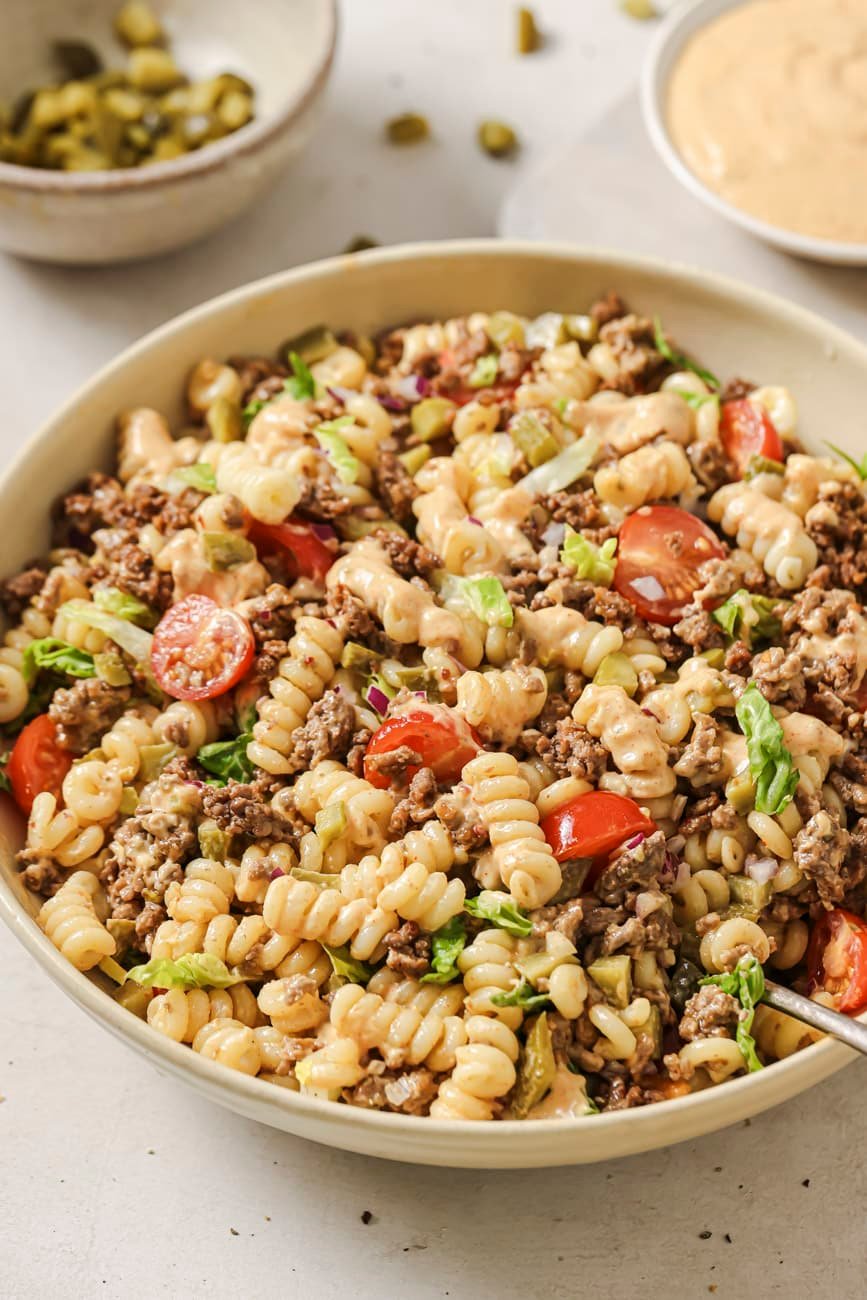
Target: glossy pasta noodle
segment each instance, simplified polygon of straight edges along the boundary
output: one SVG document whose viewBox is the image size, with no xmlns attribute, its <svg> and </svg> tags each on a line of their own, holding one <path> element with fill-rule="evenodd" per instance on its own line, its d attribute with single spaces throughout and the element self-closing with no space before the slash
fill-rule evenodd
<svg viewBox="0 0 867 1300">
<path fill-rule="evenodd" d="M 188 378 L 183 430 L 146 406 L 119 414 L 117 478 L 95 473 L 61 502 L 47 557 L 1 585 L 7 623 L 0 652 L 0 710 L 6 782 L 29 820 L 19 863 L 45 935 L 79 971 L 98 971 L 130 1013 L 213 1063 L 336 1103 L 464 1122 L 575 1116 L 656 1102 L 713 1085 L 806 1047 L 816 1036 L 761 1006 L 747 1038 L 736 974 L 752 958 L 795 987 L 851 1011 L 867 1002 L 867 800 L 866 503 L 861 477 L 847 462 L 807 455 L 797 442 L 797 406 L 789 389 L 699 376 L 649 319 L 629 311 L 613 292 L 581 314 L 524 318 L 506 310 L 399 328 L 372 339 L 317 326 L 270 358 L 202 358 Z"/>
</svg>

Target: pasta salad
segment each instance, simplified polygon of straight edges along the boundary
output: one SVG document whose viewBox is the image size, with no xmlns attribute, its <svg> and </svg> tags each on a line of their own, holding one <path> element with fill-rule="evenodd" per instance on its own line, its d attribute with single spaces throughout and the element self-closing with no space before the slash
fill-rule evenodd
<svg viewBox="0 0 867 1300">
<path fill-rule="evenodd" d="M 95 472 L 56 505 L 50 553 L 1 585 L 8 626 L 0 651 L 2 782 L 29 821 L 18 864 L 48 938 L 79 971 L 100 970 L 127 1011 L 208 1059 L 282 1087 L 356 1106 L 457 1121 L 580 1116 L 662 1101 L 762 1068 L 812 1042 L 816 1033 L 761 1004 L 764 969 L 844 1012 L 866 1007 L 867 629 L 861 599 L 867 584 L 867 468 L 840 454 L 806 455 L 798 442 L 794 396 L 783 387 L 720 379 L 678 350 L 660 322 L 633 313 L 612 291 L 582 315 L 487 313 L 393 329 L 374 339 L 317 326 L 265 357 L 203 358 L 187 378 L 187 425 L 173 431 L 159 411 L 141 406 L 118 416 L 116 476 Z"/>
</svg>

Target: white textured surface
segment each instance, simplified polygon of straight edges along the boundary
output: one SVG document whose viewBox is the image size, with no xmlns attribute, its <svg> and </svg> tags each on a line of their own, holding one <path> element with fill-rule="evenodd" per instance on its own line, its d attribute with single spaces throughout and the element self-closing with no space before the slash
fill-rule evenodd
<svg viewBox="0 0 867 1300">
<path fill-rule="evenodd" d="M 388 1165 L 312 1146 L 215 1109 L 134 1058 L 63 998 L 5 932 L 0 933 L 0 1177 L 0 1296 L 23 1300 L 57 1291 L 73 1297 L 288 1295 L 333 1297 L 572 1297 L 600 1291 L 722 1298 L 758 1295 L 860 1297 L 867 1235 L 858 1199 L 863 1189 L 863 1063 L 784 1108 L 701 1142 L 600 1167 L 520 1174 L 460 1173 Z M 141 266 L 102 272 L 66 271 L 0 260 L 2 455 L 6 456 L 74 386 L 131 340 L 193 303 L 279 267 L 332 253 L 361 231 L 386 240 L 493 233 L 498 205 L 509 184 L 552 150 L 563 150 L 582 122 L 613 107 L 633 82 L 648 30 L 619 16 L 611 0 L 553 0 L 535 7 L 555 37 L 545 54 L 519 62 L 510 56 L 510 25 L 505 0 L 350 0 L 328 115 L 313 149 L 258 214 L 186 254 Z M 471 134 L 478 117 L 489 114 L 515 121 L 528 143 L 520 165 L 498 164 L 478 157 Z M 383 118 L 411 107 L 430 113 L 438 139 L 423 149 L 396 154 L 377 141 Z M 624 161 L 645 143 L 622 140 Z"/>
</svg>

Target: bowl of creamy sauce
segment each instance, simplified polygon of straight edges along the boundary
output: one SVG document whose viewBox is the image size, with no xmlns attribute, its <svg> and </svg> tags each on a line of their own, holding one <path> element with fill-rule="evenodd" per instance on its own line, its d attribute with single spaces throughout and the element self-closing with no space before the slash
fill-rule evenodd
<svg viewBox="0 0 867 1300">
<path fill-rule="evenodd" d="M 643 111 L 653 144 L 668 167 L 691 192 L 731 220 L 792 253 L 829 262 L 867 265 L 867 0 L 700 0 L 682 5 L 662 25 L 645 64 L 642 86 Z"/>
</svg>

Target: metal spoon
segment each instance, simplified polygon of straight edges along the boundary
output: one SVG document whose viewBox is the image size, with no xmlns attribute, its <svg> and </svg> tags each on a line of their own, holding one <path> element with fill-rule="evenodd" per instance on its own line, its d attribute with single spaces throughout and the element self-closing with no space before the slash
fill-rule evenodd
<svg viewBox="0 0 867 1300">
<path fill-rule="evenodd" d="M 809 999 L 785 987 L 766 980 L 762 1001 L 776 1010 L 796 1018 L 812 1027 L 835 1037 L 867 1056 L 867 1025 Z"/>
</svg>

